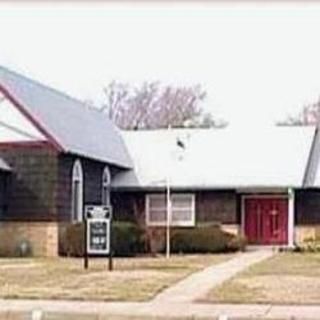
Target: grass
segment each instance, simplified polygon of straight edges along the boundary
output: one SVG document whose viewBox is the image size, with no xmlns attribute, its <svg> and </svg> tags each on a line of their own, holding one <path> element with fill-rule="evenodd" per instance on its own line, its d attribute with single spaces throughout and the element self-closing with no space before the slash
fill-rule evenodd
<svg viewBox="0 0 320 320">
<path fill-rule="evenodd" d="M 320 304 L 320 254 L 312 253 L 281 253 L 271 258 L 253 266 L 211 291 L 206 300 L 219 303 L 260 303 L 283 304 Z"/>
<path fill-rule="evenodd" d="M 113 301 L 145 301 L 151 299 L 155 294 L 190 274 L 207 266 L 225 261 L 233 255 L 199 255 L 173 256 L 168 260 L 163 257 L 119 258 L 114 259 L 114 272 L 107 271 L 107 259 L 90 259 L 90 270 L 84 270 L 82 259 L 63 258 L 49 259 L 0 259 L 0 298 L 39 299 L 59 299 L 82 300 Z"/>
</svg>

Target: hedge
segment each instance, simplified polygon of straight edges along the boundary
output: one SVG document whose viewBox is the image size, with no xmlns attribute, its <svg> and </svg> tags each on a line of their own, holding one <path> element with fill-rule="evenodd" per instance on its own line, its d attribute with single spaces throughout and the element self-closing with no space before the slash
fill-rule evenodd
<svg viewBox="0 0 320 320">
<path fill-rule="evenodd" d="M 219 225 L 215 225 L 213 226 L 199 226 L 195 228 L 189 229 L 180 229 L 174 230 L 173 235 L 171 241 L 171 248 L 172 252 L 177 253 L 213 253 L 230 252 L 235 251 L 244 250 L 246 245 L 246 241 L 243 237 L 236 235 L 223 231 Z"/>
<path fill-rule="evenodd" d="M 223 231 L 219 225 L 199 226 L 195 228 L 173 228 L 171 234 L 171 251 L 174 253 L 217 253 L 244 250 L 247 241 L 242 237 Z M 145 230 L 141 229 L 137 224 L 130 222 L 114 222 L 112 226 L 112 234 L 113 254 L 116 256 L 132 256 L 146 252 L 146 248 L 150 248 L 150 243 L 151 239 L 146 236 Z M 84 250 L 84 225 L 81 223 L 68 225 L 61 236 L 60 243 L 60 253 L 69 256 L 83 256 Z M 165 231 L 161 233 L 162 243 L 164 244 Z M 158 251 L 162 252 L 166 249 L 162 246 Z"/>
<path fill-rule="evenodd" d="M 144 251 L 144 245 L 142 239 L 142 231 L 136 224 L 129 222 L 114 222 L 112 225 L 112 242 L 113 254 L 116 256 L 131 256 L 135 255 Z M 60 252 L 62 255 L 79 257 L 83 256 L 84 252 L 84 223 L 69 224 L 62 233 L 60 241 Z"/>
</svg>

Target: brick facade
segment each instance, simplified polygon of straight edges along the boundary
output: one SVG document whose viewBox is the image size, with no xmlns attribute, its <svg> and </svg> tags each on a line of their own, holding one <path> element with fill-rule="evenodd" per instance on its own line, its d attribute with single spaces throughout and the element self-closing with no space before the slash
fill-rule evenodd
<svg viewBox="0 0 320 320">
<path fill-rule="evenodd" d="M 0 256 L 13 256 L 17 255 L 17 250 L 20 243 L 26 240 L 31 244 L 32 250 L 32 255 L 38 257 L 44 256 L 51 257 L 57 256 L 58 252 L 58 224 L 54 222 L 19 222 L 1 222 L 0 233 Z"/>
</svg>

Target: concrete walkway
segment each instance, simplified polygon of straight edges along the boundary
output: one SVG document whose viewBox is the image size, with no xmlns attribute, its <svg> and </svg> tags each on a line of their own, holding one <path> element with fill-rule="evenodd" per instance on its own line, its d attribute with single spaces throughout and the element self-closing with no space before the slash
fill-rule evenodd
<svg viewBox="0 0 320 320">
<path fill-rule="evenodd" d="M 192 275 L 163 291 L 154 298 L 152 302 L 155 303 L 189 303 L 205 296 L 211 289 L 232 277 L 237 273 L 242 271 L 252 265 L 262 261 L 270 257 L 274 254 L 272 250 L 258 250 L 239 254 L 238 254 L 232 259 L 226 262 L 216 265 L 214 265 Z"/>
</svg>

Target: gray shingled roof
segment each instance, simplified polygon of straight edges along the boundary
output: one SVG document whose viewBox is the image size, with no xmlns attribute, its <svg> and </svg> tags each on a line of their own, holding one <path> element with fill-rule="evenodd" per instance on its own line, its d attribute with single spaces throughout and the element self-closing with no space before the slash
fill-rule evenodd
<svg viewBox="0 0 320 320">
<path fill-rule="evenodd" d="M 1 158 L 0 159 L 0 171 L 11 171 L 11 169 L 9 165 Z"/>
<path fill-rule="evenodd" d="M 113 164 L 126 168 L 130 168 L 132 164 L 131 160 L 121 136 L 120 132 L 110 120 L 103 114 L 99 111 L 93 108 L 89 108 L 80 101 L 37 82 L 20 75 L 0 66 L 0 84 L 23 108 L 34 119 L 43 127 L 48 134 L 54 138 L 62 148 L 64 152 L 71 153 Z"/>
</svg>

